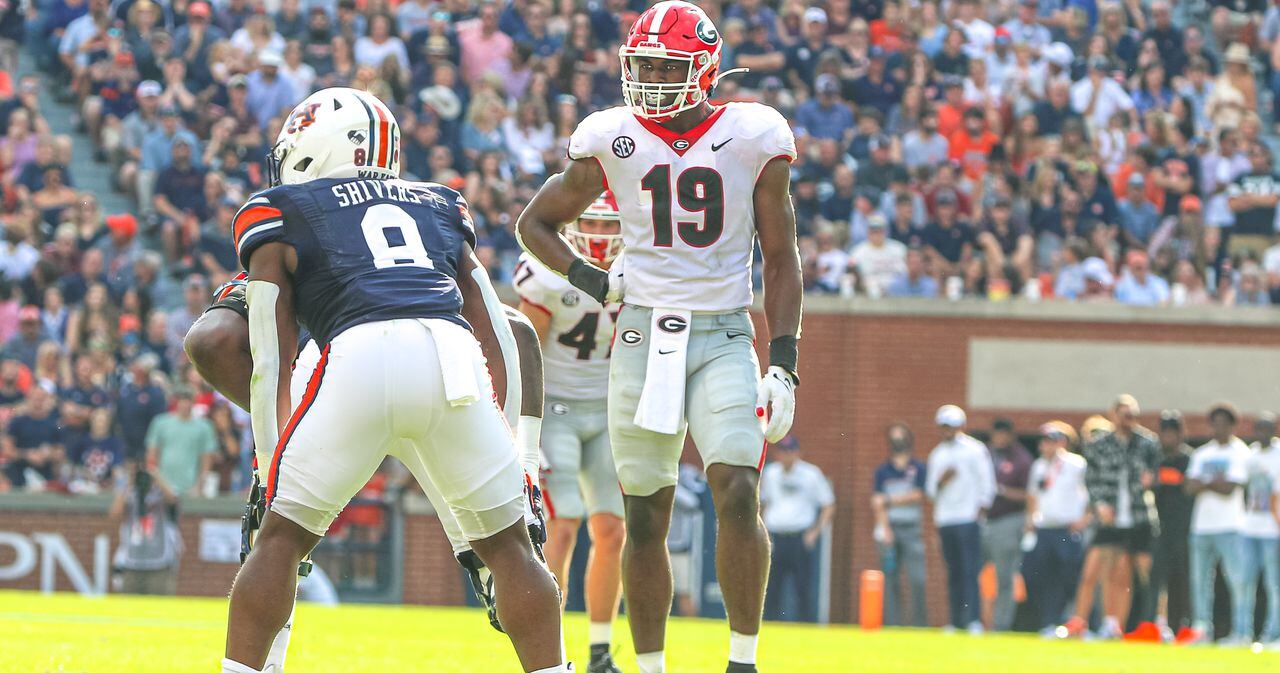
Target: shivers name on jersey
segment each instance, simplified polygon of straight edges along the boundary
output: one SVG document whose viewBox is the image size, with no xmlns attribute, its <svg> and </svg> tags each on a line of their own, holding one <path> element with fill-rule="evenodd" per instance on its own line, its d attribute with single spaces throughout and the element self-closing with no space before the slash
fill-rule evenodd
<svg viewBox="0 0 1280 673">
<path fill-rule="evenodd" d="M 428 185 L 407 183 L 399 180 L 369 179 L 344 182 L 332 186 L 331 190 L 342 208 L 358 205 L 376 199 L 387 199 L 416 204 L 420 204 L 429 199 L 447 207 L 447 202 L 441 195 L 425 189 Z"/>
</svg>

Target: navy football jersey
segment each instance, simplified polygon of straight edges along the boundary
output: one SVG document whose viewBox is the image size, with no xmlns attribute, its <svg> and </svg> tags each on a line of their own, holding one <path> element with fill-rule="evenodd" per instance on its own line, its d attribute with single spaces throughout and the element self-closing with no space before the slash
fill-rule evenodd
<svg viewBox="0 0 1280 673">
<path fill-rule="evenodd" d="M 253 251 L 268 242 L 283 242 L 295 248 L 298 262 L 294 277 L 296 310 L 300 321 L 322 346 L 349 327 L 369 322 L 405 318 L 442 318 L 470 328 L 460 314 L 462 299 L 456 280 L 465 244 L 476 245 L 475 232 L 464 199 L 455 191 L 439 184 L 375 179 L 335 178 L 275 187 L 255 194 L 235 216 L 233 231 L 238 256 L 247 271 Z"/>
</svg>

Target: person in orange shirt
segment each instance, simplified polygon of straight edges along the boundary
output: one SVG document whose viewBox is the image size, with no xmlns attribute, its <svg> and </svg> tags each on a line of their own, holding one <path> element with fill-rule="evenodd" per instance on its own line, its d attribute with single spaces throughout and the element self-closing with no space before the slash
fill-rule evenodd
<svg viewBox="0 0 1280 673">
<path fill-rule="evenodd" d="M 999 138 L 986 128 L 985 113 L 979 108 L 970 108 L 963 114 L 963 127 L 949 136 L 949 157 L 954 161 L 960 162 L 966 178 L 975 181 L 979 180 L 986 171 L 988 158 L 992 148 L 998 144 Z"/>
<path fill-rule="evenodd" d="M 961 129 L 963 125 L 963 116 L 967 107 L 963 99 L 963 79 L 953 76 L 943 77 L 944 97 L 943 103 L 937 107 L 938 121 L 938 132 L 944 137 L 950 139 L 952 135 Z"/>
</svg>

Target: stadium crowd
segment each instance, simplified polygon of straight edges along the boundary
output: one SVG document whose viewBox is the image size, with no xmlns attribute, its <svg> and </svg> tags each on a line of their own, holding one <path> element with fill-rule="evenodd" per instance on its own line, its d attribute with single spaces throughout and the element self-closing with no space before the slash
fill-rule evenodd
<svg viewBox="0 0 1280 673">
<path fill-rule="evenodd" d="M 113 487 L 123 463 L 149 457 L 173 494 L 207 495 L 244 488 L 251 440 L 244 414 L 209 391 L 185 360 L 181 337 L 238 265 L 230 236 L 231 217 L 250 194 L 266 185 L 263 158 L 285 114 L 312 90 L 347 85 L 373 92 L 392 106 L 401 125 L 405 177 L 443 182 L 465 193 L 480 233 L 479 253 L 499 280 L 507 279 L 519 252 L 512 225 L 534 190 L 563 164 L 568 135 L 584 115 L 621 101 L 617 44 L 645 3 L 635 0 L 485 3 L 459 0 L 0 0 L 0 425 L 0 489 L 92 492 Z M 799 153 L 791 172 L 807 289 L 842 295 L 1048 299 L 1152 305 L 1268 305 L 1280 301 L 1279 180 L 1273 169 L 1273 93 L 1280 89 L 1280 6 L 1258 0 L 826 0 L 701 2 L 726 40 L 720 69 L 750 68 L 721 82 L 716 100 L 758 100 L 779 108 L 794 123 Z M 104 214 L 92 190 L 79 189 L 70 136 L 51 133 L 40 92 L 77 114 L 76 143 L 89 143 L 134 207 Z M 18 77 L 20 58 L 33 65 L 36 74 Z"/>
</svg>

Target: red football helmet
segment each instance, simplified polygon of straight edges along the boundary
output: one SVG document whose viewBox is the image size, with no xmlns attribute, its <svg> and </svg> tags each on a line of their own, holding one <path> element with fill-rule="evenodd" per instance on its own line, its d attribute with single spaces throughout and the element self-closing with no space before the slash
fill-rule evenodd
<svg viewBox="0 0 1280 673">
<path fill-rule="evenodd" d="M 722 45 L 721 36 L 709 17 L 697 6 L 681 0 L 667 0 L 654 5 L 639 16 L 619 50 L 624 99 L 636 116 L 657 121 L 666 121 L 706 100 L 717 79 Z M 684 62 L 688 68 L 685 81 L 670 83 L 640 82 L 638 75 L 638 66 L 633 60 L 638 57 L 661 58 Z"/>
<path fill-rule="evenodd" d="M 563 233 L 579 252 L 603 265 L 607 265 L 615 259 L 622 249 L 622 236 L 620 232 L 620 215 L 615 199 L 610 191 L 605 191 L 583 212 L 578 221 L 572 222 L 565 226 Z M 612 229 L 616 233 L 592 232 L 583 232 L 579 225 L 582 220 L 616 224 Z"/>
</svg>

